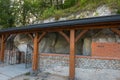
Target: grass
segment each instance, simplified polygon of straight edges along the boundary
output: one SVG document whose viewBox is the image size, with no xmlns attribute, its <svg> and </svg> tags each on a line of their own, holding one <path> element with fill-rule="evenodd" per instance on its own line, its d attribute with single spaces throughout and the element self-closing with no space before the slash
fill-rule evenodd
<svg viewBox="0 0 120 80">
<path fill-rule="evenodd" d="M 64 17 L 69 15 L 73 13 L 75 13 L 79 11 L 79 12 L 88 11 L 94 11 L 98 6 L 102 5 L 106 5 L 113 9 L 118 9 L 117 13 L 120 14 L 120 0 L 78 0 L 78 3 L 75 5 L 71 7 L 66 9 L 62 9 L 58 10 L 53 7 L 46 9 L 43 13 L 41 17 L 41 19 L 46 19 L 51 17 L 55 17 L 56 20 L 60 18 L 60 17 Z"/>
</svg>

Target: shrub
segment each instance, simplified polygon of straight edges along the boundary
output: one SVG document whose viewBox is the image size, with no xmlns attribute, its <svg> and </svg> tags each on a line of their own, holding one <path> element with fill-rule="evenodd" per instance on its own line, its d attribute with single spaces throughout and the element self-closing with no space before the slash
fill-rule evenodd
<svg viewBox="0 0 120 80">
<path fill-rule="evenodd" d="M 79 1 L 77 0 L 65 0 L 64 7 L 64 8 L 68 8 L 73 6 Z"/>
</svg>

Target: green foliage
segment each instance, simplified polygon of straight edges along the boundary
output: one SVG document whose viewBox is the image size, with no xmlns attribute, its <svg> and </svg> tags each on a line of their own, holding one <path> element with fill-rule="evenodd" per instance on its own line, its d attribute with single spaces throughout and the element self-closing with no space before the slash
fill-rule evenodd
<svg viewBox="0 0 120 80">
<path fill-rule="evenodd" d="M 120 10 L 119 11 L 118 9 L 117 14 L 120 14 Z"/>
<path fill-rule="evenodd" d="M 77 0 L 65 0 L 64 7 L 64 8 L 68 8 L 73 6 L 79 1 Z"/>
<path fill-rule="evenodd" d="M 118 9 L 117 13 L 120 14 L 120 0 L 118 2 Z"/>
<path fill-rule="evenodd" d="M 80 6 L 84 6 L 88 0 L 79 0 Z"/>
<path fill-rule="evenodd" d="M 1 10 L 0 17 L 0 25 L 5 28 L 9 27 L 13 27 L 15 23 L 16 13 L 17 12 L 16 7 L 17 3 L 14 3 L 13 1 L 13 3 L 9 0 L 0 0 L 0 12 Z"/>
<path fill-rule="evenodd" d="M 54 6 L 53 6 L 49 8 L 48 8 L 45 10 L 44 11 L 41 17 L 43 17 L 40 19 L 44 18 L 43 19 L 50 17 L 54 14 L 55 10 Z"/>
<path fill-rule="evenodd" d="M 4 28 L 20 26 L 31 24 L 33 24 L 35 22 L 40 20 L 41 19 L 45 19 L 51 17 L 55 17 L 56 21 L 57 20 L 61 17 L 69 15 L 72 13 L 77 13 L 75 12 L 81 11 L 79 12 L 90 10 L 88 11 L 92 10 L 92 11 L 96 9 L 96 7 L 101 6 L 99 5 L 104 5 L 104 4 L 108 6 L 113 9 L 117 9 L 118 10 L 117 13 L 120 14 L 120 0 L 65 0 L 65 2 L 63 5 L 62 0 L 0 0 L 0 27 Z M 32 19 L 34 20 L 30 21 Z M 36 18 L 34 19 L 32 18 Z M 96 14 L 97 16 L 97 13 Z"/>
</svg>

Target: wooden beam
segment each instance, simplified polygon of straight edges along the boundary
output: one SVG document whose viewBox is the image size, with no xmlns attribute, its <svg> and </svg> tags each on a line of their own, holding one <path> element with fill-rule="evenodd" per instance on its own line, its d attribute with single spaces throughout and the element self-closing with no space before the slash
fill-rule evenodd
<svg viewBox="0 0 120 80">
<path fill-rule="evenodd" d="M 7 34 L 5 35 L 4 36 L 4 42 L 8 41 L 7 40 L 10 35 L 11 34 Z"/>
<path fill-rule="evenodd" d="M 6 36 L 2 35 L 1 42 L 1 49 L 0 58 L 1 62 L 4 62 L 4 57 L 5 45 L 5 37 Z"/>
<path fill-rule="evenodd" d="M 59 31 L 59 35 L 60 34 L 65 38 L 68 43 L 70 43 L 70 39 L 69 38 L 63 31 Z"/>
<path fill-rule="evenodd" d="M 32 34 L 28 33 L 28 35 L 32 40 L 33 42 L 34 38 Z"/>
<path fill-rule="evenodd" d="M 119 35 L 120 37 L 120 30 L 119 30 L 116 28 L 111 28 L 111 32 L 112 31 Z"/>
<path fill-rule="evenodd" d="M 37 71 L 38 69 L 38 64 L 39 52 L 39 47 L 38 40 L 39 34 L 37 33 L 35 33 L 34 42 L 34 48 L 33 52 L 32 65 L 32 69 L 33 71 Z"/>
<path fill-rule="evenodd" d="M 47 32 L 43 32 L 39 37 L 38 39 L 38 43 L 40 43 L 40 42 L 44 36 L 45 36 Z"/>
<path fill-rule="evenodd" d="M 70 30 L 70 55 L 69 59 L 70 59 L 69 72 L 69 78 L 70 80 L 74 80 L 75 76 L 75 30 Z"/>
<path fill-rule="evenodd" d="M 80 35 L 77 35 L 76 39 L 75 37 L 75 42 L 76 42 L 89 30 L 83 30 L 83 31 L 78 34 Z"/>
</svg>

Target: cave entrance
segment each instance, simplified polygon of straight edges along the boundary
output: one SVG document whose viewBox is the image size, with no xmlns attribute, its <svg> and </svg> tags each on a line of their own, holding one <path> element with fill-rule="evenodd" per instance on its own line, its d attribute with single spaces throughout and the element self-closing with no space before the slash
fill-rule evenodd
<svg viewBox="0 0 120 80">
<path fill-rule="evenodd" d="M 5 51 L 4 63 L 8 65 L 24 64 L 25 64 L 25 68 L 30 68 L 32 64 L 32 51 L 29 51 L 34 49 L 30 46 L 30 44 L 29 43 L 22 46 L 16 47 L 14 40 L 15 40 L 16 35 L 9 35 L 6 40 L 6 42 L 5 46 L 6 44 Z M 25 50 L 26 51 L 22 51 L 18 49 L 20 48 Z"/>
</svg>

